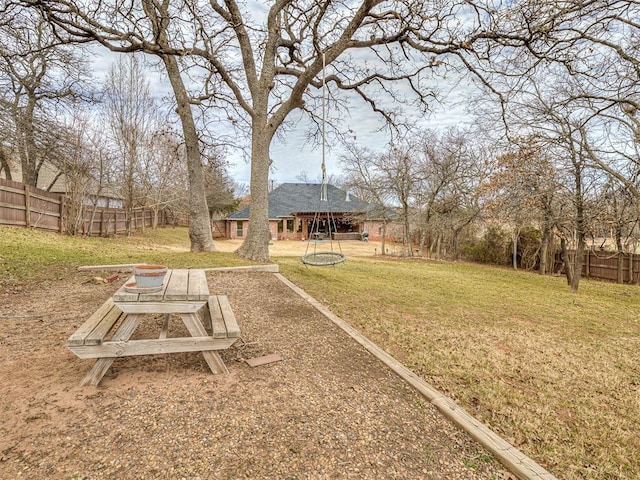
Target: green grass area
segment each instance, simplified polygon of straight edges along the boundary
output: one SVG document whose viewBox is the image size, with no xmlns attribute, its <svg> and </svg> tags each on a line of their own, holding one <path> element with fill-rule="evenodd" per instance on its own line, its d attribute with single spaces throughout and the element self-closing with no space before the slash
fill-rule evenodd
<svg viewBox="0 0 640 480">
<path fill-rule="evenodd" d="M 640 364 L 637 353 L 640 349 L 639 287 L 583 280 L 578 294 L 569 294 L 565 279 L 473 264 L 384 259 L 378 258 L 352 259 L 336 268 L 309 268 L 302 266 L 297 258 L 278 259 L 282 273 L 436 387 L 454 399 L 510 442 L 561 478 L 570 479 L 640 479 Z"/>
<path fill-rule="evenodd" d="M 57 234 L 18 228 L 0 227 L 0 283 L 22 283 L 51 277 L 53 269 L 57 274 L 82 265 L 116 264 L 133 263 L 156 263 L 165 264 L 172 268 L 199 268 L 223 266 L 246 265 L 251 262 L 241 259 L 232 253 L 213 252 L 209 253 L 193 253 L 189 251 L 188 231 L 184 228 L 165 228 L 154 231 L 150 229 L 130 237 L 92 238 L 61 236 Z"/>
<path fill-rule="evenodd" d="M 517 447 L 562 479 L 640 479 L 640 364 L 637 353 L 640 349 L 640 287 L 582 280 L 578 294 L 569 294 L 565 279 L 479 265 L 377 257 L 351 258 L 337 267 L 304 267 L 298 257 L 274 257 L 282 273 L 459 404 Z M 0 286 L 59 276 L 81 265 L 149 262 L 166 264 L 172 267 L 211 267 L 249 264 L 232 253 L 190 253 L 186 228 L 165 228 L 126 238 L 74 238 L 23 229 L 0 228 Z"/>
</svg>

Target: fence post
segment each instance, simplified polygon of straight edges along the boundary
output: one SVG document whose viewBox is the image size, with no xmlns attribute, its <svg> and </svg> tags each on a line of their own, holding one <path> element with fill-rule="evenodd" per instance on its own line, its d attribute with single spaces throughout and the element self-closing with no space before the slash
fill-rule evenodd
<svg viewBox="0 0 640 480">
<path fill-rule="evenodd" d="M 587 278 L 590 277 L 590 249 L 587 249 L 586 251 L 585 266 L 585 275 Z"/>
<path fill-rule="evenodd" d="M 30 216 L 31 218 L 30 203 L 30 199 L 29 186 L 26 184 L 24 184 L 24 190 L 25 212 L 25 224 L 26 228 L 30 228 L 31 227 L 31 223 Z"/>
<path fill-rule="evenodd" d="M 59 230 L 60 234 L 64 234 L 64 216 L 65 200 L 65 196 L 61 194 L 62 195 L 59 195 L 60 202 L 59 207 Z"/>
</svg>

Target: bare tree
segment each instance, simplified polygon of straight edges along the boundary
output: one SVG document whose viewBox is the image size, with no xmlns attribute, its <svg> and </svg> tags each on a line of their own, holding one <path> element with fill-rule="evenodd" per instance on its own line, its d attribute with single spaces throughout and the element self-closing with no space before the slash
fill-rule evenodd
<svg viewBox="0 0 640 480">
<path fill-rule="evenodd" d="M 430 243 L 430 253 L 442 246 L 443 237 L 447 228 L 447 216 L 451 213 L 454 206 L 452 200 L 456 196 L 454 192 L 462 187 L 469 175 L 474 176 L 479 170 L 478 165 L 470 147 L 472 143 L 482 143 L 476 139 L 472 140 L 471 133 L 456 128 L 441 132 L 433 130 L 427 130 L 417 133 L 413 143 L 413 150 L 418 158 L 419 163 L 417 176 L 421 181 L 416 195 L 414 221 L 416 229 L 419 233 L 419 254 L 422 255 L 426 241 Z M 454 247 L 454 253 L 458 249 Z"/>
<path fill-rule="evenodd" d="M 138 189 L 141 185 L 140 172 L 144 170 L 143 157 L 150 154 L 150 144 L 152 137 L 158 126 L 158 108 L 152 97 L 150 87 L 138 58 L 134 56 L 126 58 L 121 57 L 109 70 L 105 86 L 105 108 L 114 143 L 118 146 L 121 163 L 120 173 L 122 181 L 121 192 L 125 202 L 125 219 L 127 236 L 131 234 L 134 208 L 140 204 Z"/>
<path fill-rule="evenodd" d="M 639 220 L 637 204 L 638 200 L 628 189 L 620 185 L 616 180 L 611 179 L 604 186 L 601 192 L 602 206 L 602 213 L 599 217 L 601 227 L 604 231 L 603 237 L 609 236 L 611 233 L 615 242 L 617 261 L 617 283 L 624 283 L 624 252 L 630 250 L 633 254 L 634 250 L 627 248 L 631 242 L 633 234 Z"/>
<path fill-rule="evenodd" d="M 85 235 L 91 235 L 97 211 L 100 206 L 107 207 L 104 201 L 115 194 L 116 190 L 117 155 L 109 140 L 108 135 L 100 122 L 92 122 L 91 127 L 87 140 L 88 151 L 87 156 L 92 159 L 91 164 L 92 169 L 91 173 L 90 188 L 89 194 L 84 201 L 90 201 L 91 211 L 88 223 L 88 227 L 85 231 Z"/>
<path fill-rule="evenodd" d="M 535 134 L 541 141 L 540 145 L 552 158 L 555 170 L 559 172 L 562 185 L 557 191 L 556 226 L 560 235 L 568 281 L 572 291 L 577 291 L 581 274 L 584 239 L 591 227 L 591 206 L 595 192 L 609 176 L 615 178 L 635 196 L 639 194 L 635 180 L 638 169 L 638 111 L 640 92 L 638 88 L 640 24 L 635 20 L 640 14 L 640 4 L 633 0 L 564 3 L 544 0 L 539 2 L 516 2 L 510 10 L 510 17 L 501 24 L 502 28 L 511 25 L 512 36 L 496 43 L 486 42 L 484 54 L 479 56 L 476 66 L 481 69 L 488 89 L 502 100 L 498 113 L 511 139 Z M 570 245 L 576 249 L 575 257 L 570 258 L 567 251 Z M 519 42 L 527 49 L 511 48 Z M 482 46 L 475 44 L 476 53 Z"/>
<path fill-rule="evenodd" d="M 88 115 L 78 107 L 65 126 L 64 137 L 66 146 L 57 164 L 59 171 L 59 178 L 63 181 L 65 189 L 65 230 L 72 235 L 80 234 L 83 230 L 86 201 L 91 195 L 91 188 L 95 185 L 92 178 L 94 157 L 90 153 L 87 140 L 89 127 Z"/>
<path fill-rule="evenodd" d="M 207 196 L 207 203 L 209 207 L 211 219 L 217 214 L 230 213 L 235 210 L 239 204 L 239 200 L 235 196 L 235 192 L 237 188 L 236 184 L 226 173 L 220 152 L 213 151 L 207 158 L 204 167 Z"/>
<path fill-rule="evenodd" d="M 471 68 L 468 58 L 474 43 L 494 38 L 496 34 L 489 29 L 497 12 L 492 3 L 451 0 L 445 4 L 407 0 L 391 3 L 380 0 L 317 1 L 297 2 L 277 0 L 261 14 L 234 0 L 198 4 L 151 0 L 104 2 L 88 6 L 73 0 L 24 0 L 24 4 L 39 8 L 49 20 L 77 40 L 97 41 L 116 51 L 142 51 L 159 56 L 165 64 L 180 106 L 188 104 L 173 81 L 178 78 L 178 57 L 207 70 L 199 99 L 213 99 L 216 105 L 225 106 L 231 124 L 250 133 L 251 165 L 251 229 L 238 253 L 244 257 L 263 261 L 268 259 L 268 180 L 270 164 L 269 148 L 275 135 L 283 132 L 291 111 L 301 110 L 317 121 L 320 92 L 324 76 L 333 101 L 340 102 L 339 91 L 355 94 L 391 124 L 400 120 L 394 107 L 403 102 L 425 111 L 432 91 L 426 82 L 431 72 L 441 71 L 444 60 L 454 67 Z M 320 74 L 327 64 L 326 76 Z"/>
<path fill-rule="evenodd" d="M 406 255 L 413 256 L 413 238 L 411 224 L 412 208 L 421 183 L 419 175 L 419 159 L 413 150 L 411 142 L 402 145 L 398 144 L 392 146 L 389 151 L 379 157 L 375 168 L 380 172 L 381 179 L 386 186 L 387 190 L 393 197 L 393 201 L 400 206 L 400 217 L 403 224 L 403 243 Z"/>
<path fill-rule="evenodd" d="M 180 14 L 193 15 L 190 21 L 194 26 L 194 32 L 201 32 L 201 19 L 191 4 L 179 4 L 176 11 L 170 9 L 170 3 L 148 0 L 134 0 L 125 4 L 104 2 L 97 5 L 89 5 L 85 12 L 83 4 L 65 1 L 44 3 L 27 1 L 21 4 L 39 9 L 54 28 L 60 42 L 69 43 L 97 42 L 115 52 L 143 52 L 158 56 L 163 63 L 173 90 L 184 137 L 189 181 L 190 238 L 192 251 L 214 251 L 215 247 L 213 242 L 206 199 L 198 134 L 191 106 L 193 102 L 184 83 L 178 58 L 186 55 L 188 50 L 183 43 L 184 23 Z M 191 36 L 194 43 L 200 40 Z M 177 45 L 170 44 L 172 39 Z M 171 32 L 172 27 L 178 31 Z"/>
<path fill-rule="evenodd" d="M 140 200 L 142 205 L 153 212 L 152 228 L 157 228 L 159 220 L 159 215 L 162 210 L 169 207 L 174 207 L 186 200 L 188 185 L 187 163 L 185 159 L 186 155 L 182 139 L 174 132 L 169 129 L 153 130 L 149 139 L 148 150 L 142 157 L 138 177 L 140 181 L 141 196 Z"/>
<path fill-rule="evenodd" d="M 382 255 L 386 255 L 386 248 L 387 226 L 390 220 L 391 204 L 393 194 L 386 183 L 381 171 L 376 167 L 381 154 L 366 148 L 360 147 L 351 142 L 347 147 L 347 151 L 342 155 L 341 164 L 345 177 L 344 186 L 354 192 L 355 196 L 374 205 L 374 210 L 365 213 L 370 217 L 382 219 L 382 236 L 381 251 Z"/>
<path fill-rule="evenodd" d="M 517 139 L 514 150 L 500 155 L 496 160 L 496 165 L 484 192 L 490 204 L 492 213 L 502 220 L 511 219 L 516 228 L 516 239 L 519 228 L 533 225 L 540 230 L 541 236 L 538 257 L 540 274 L 548 273 L 549 248 L 556 221 L 556 197 L 561 188 L 559 166 L 536 138 Z M 514 240 L 514 248 L 518 242 Z"/>
<path fill-rule="evenodd" d="M 85 83 L 88 77 L 85 63 L 80 52 L 57 42 L 52 33 L 51 26 L 40 18 L 34 11 L 12 9 L 8 20 L 0 24 L 0 108 L 10 120 L 11 135 L 8 141 L 18 153 L 21 162 L 23 183 L 38 187 L 38 175 L 45 161 L 56 163 L 55 153 L 61 125 L 56 119 L 57 113 L 72 101 L 83 96 L 88 89 Z"/>
</svg>

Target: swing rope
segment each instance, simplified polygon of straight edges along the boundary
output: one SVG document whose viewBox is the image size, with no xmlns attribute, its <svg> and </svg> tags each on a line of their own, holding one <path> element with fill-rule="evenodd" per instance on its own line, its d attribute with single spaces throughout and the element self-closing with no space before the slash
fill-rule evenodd
<svg viewBox="0 0 640 480">
<path fill-rule="evenodd" d="M 306 265 L 319 266 L 329 266 L 338 264 L 344 262 L 346 258 L 342 251 L 338 240 L 339 252 L 334 251 L 333 246 L 334 239 L 332 233 L 333 226 L 333 233 L 337 233 L 337 227 L 335 219 L 331 211 L 331 206 L 329 201 L 326 174 L 325 156 L 326 138 L 326 99 L 325 62 L 325 56 L 324 52 L 322 58 L 323 62 L 322 71 L 323 75 L 322 88 L 322 163 L 321 167 L 322 173 L 322 181 L 320 195 L 320 205 L 326 205 L 326 222 L 328 237 L 330 244 L 330 251 L 317 251 L 317 244 L 322 241 L 320 238 L 320 207 L 315 213 L 305 253 L 300 260 Z M 313 240 L 314 245 L 313 252 L 309 253 L 309 246 Z M 312 236 L 317 237 L 312 240 Z"/>
</svg>

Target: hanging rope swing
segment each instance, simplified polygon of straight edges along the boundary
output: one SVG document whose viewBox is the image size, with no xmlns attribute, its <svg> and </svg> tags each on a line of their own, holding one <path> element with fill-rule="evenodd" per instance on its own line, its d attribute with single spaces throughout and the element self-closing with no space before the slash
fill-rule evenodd
<svg viewBox="0 0 640 480">
<path fill-rule="evenodd" d="M 323 58 L 322 107 L 322 182 L 320 192 L 320 198 L 319 207 L 315 212 L 305 254 L 301 258 L 302 264 L 314 266 L 329 266 L 338 264 L 343 262 L 347 259 L 341 250 L 341 248 L 338 240 L 337 243 L 339 251 L 334 251 L 333 245 L 334 241 L 334 235 L 337 231 L 337 227 L 335 219 L 331 211 L 331 206 L 329 201 L 325 162 L 326 116 L 325 56 L 323 52 Z M 330 247 L 330 251 L 318 251 L 318 244 L 326 242 L 325 235 L 327 236 Z M 313 246 L 313 251 L 309 252 L 311 243 Z M 326 232 L 323 230 L 326 226 Z"/>
<path fill-rule="evenodd" d="M 333 235 L 337 230 L 335 219 L 331 213 L 328 200 L 326 194 L 327 186 L 323 179 L 321 190 L 321 196 L 326 200 L 320 200 L 328 206 L 324 219 L 322 214 L 319 210 L 315 214 L 306 250 L 301 260 L 305 265 L 320 266 L 327 266 L 336 265 L 345 261 L 347 257 L 342 253 L 339 241 L 336 241 L 339 251 L 335 251 L 333 247 L 334 242 Z M 330 250 L 318 250 L 318 245 L 326 243 L 328 241 L 330 245 Z M 314 248 L 309 252 L 311 243 Z M 323 239 L 326 233 L 327 240 Z M 325 226 L 327 230 L 325 234 L 324 230 Z"/>
</svg>

